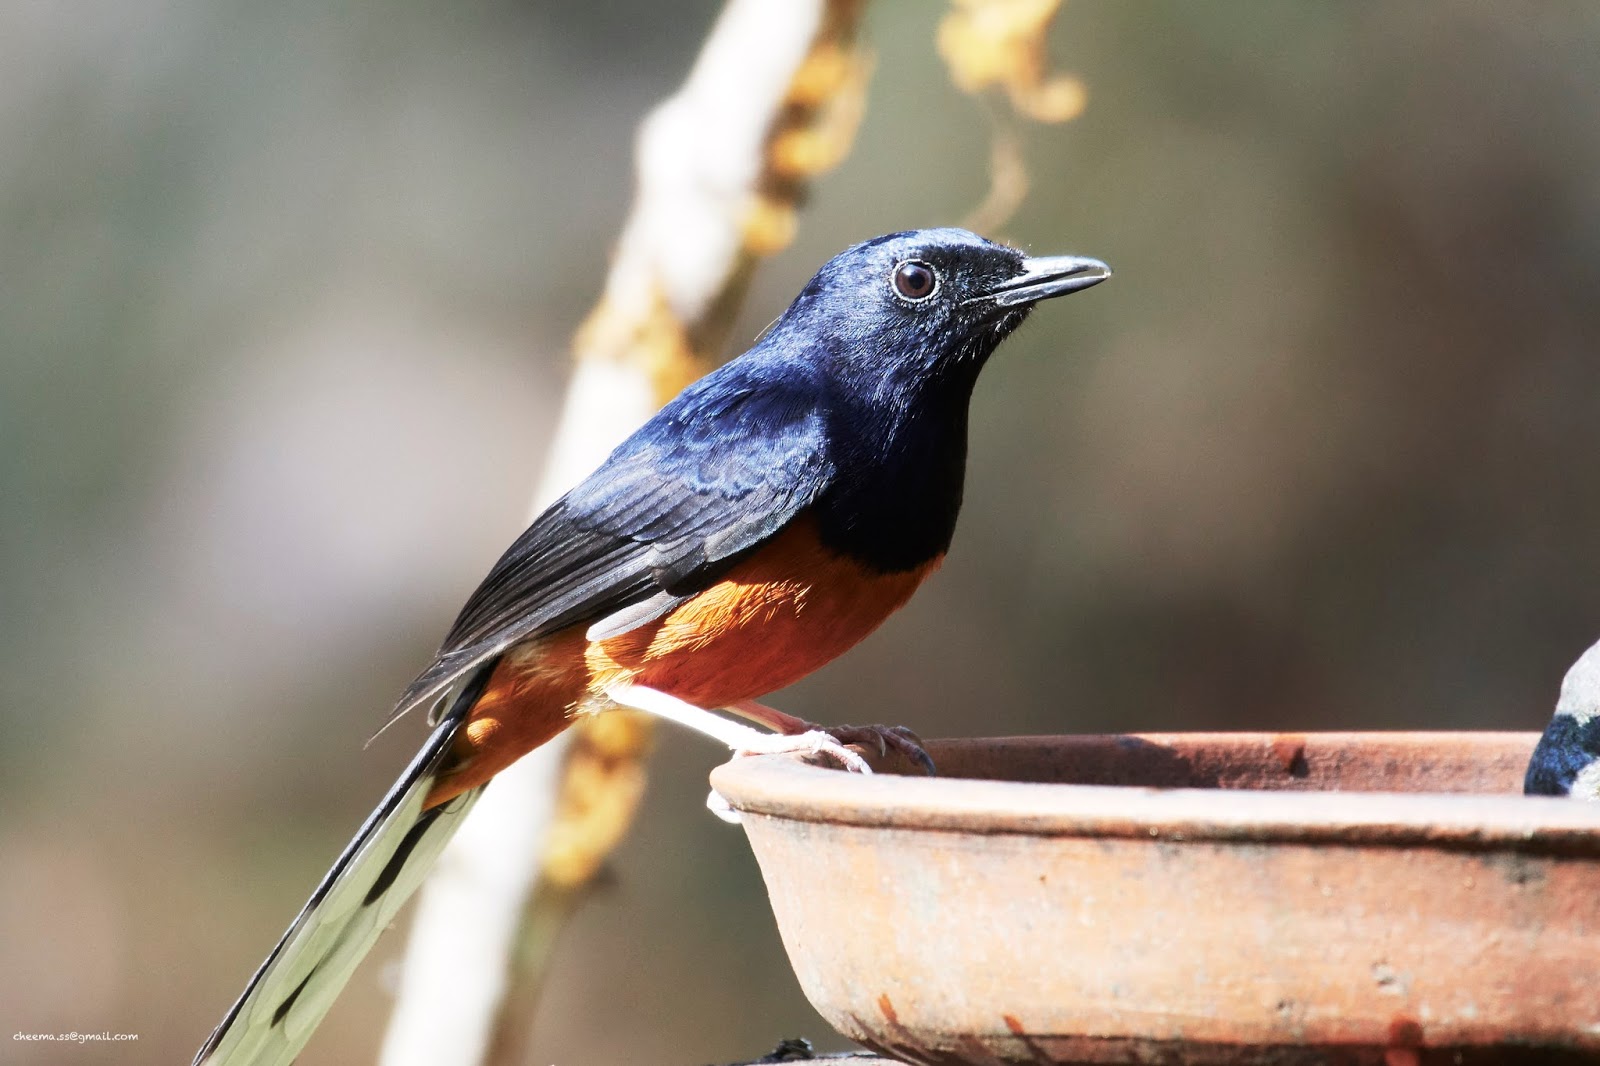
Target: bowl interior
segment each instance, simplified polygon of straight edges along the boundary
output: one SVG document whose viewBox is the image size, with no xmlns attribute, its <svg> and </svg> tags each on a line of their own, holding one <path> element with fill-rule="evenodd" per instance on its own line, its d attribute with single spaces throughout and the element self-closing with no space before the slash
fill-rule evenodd
<svg viewBox="0 0 1600 1066">
<path fill-rule="evenodd" d="M 1523 775 L 1538 734 L 1526 732 L 1371 732 L 1363 733 L 1206 733 L 1016 737 L 932 741 L 927 746 L 944 778 L 1061 784 L 1217 789 L 1253 789 L 1317 791 L 1473 793 L 1502 794 L 1520 792 Z M 884 772 L 912 774 L 919 771 L 901 763 L 884 764 Z"/>
</svg>

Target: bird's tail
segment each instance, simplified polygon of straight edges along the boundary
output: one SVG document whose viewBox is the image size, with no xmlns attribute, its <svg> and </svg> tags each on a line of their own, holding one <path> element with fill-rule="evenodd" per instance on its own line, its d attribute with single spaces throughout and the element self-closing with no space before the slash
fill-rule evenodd
<svg viewBox="0 0 1600 1066">
<path fill-rule="evenodd" d="M 482 790 L 482 785 L 426 810 L 423 803 L 440 774 L 455 735 L 482 692 L 496 663 L 491 660 L 475 670 L 449 703 L 449 707 L 423 747 L 350 842 L 196 1056 L 194 1066 L 287 1066 L 304 1046 L 361 960 L 422 880 Z"/>
</svg>

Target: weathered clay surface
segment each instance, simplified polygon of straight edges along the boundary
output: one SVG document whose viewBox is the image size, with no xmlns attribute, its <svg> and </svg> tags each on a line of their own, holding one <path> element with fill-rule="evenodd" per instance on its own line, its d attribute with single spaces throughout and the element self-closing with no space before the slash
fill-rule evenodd
<svg viewBox="0 0 1600 1066">
<path fill-rule="evenodd" d="M 1536 734 L 1407 733 L 1014 738 L 929 744 L 944 777 L 852 776 L 786 756 L 745 759 L 717 769 L 712 783 L 743 815 L 792 964 L 809 999 L 841 1033 L 910 1063 L 1428 1063 L 1600 1061 L 1600 806 L 1516 795 Z"/>
</svg>

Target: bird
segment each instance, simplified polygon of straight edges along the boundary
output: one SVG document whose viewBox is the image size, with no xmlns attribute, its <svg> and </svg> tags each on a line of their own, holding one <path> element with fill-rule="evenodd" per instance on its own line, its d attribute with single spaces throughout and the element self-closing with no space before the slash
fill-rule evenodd
<svg viewBox="0 0 1600 1066">
<path fill-rule="evenodd" d="M 617 706 L 637 708 L 697 727 L 740 751 L 823 750 L 857 770 L 864 764 L 846 743 L 873 742 L 927 760 L 913 733 L 889 726 L 821 728 L 756 701 L 835 659 L 872 632 L 939 567 L 951 543 L 963 492 L 970 396 L 986 360 L 1041 301 L 1086 289 L 1112 276 L 1104 261 L 1080 256 L 1034 256 L 959 228 L 895 232 L 854 245 L 828 261 L 748 350 L 690 385 L 614 450 L 594 472 L 541 513 L 501 557 L 461 610 L 432 663 L 403 691 L 389 722 L 426 707 L 431 730 L 420 749 L 339 857 L 195 1057 L 196 1066 L 280 1066 L 304 1046 L 361 959 L 424 876 L 491 777 L 580 718 Z M 775 731 L 764 735 L 714 713 L 729 710 Z"/>
<path fill-rule="evenodd" d="M 1552 719 L 1535 747 L 1524 780 L 1524 793 L 1530 795 L 1562 796 L 1589 801 L 1600 801 L 1600 643 L 1595 643 L 1577 660 L 1564 677 Z"/>
</svg>

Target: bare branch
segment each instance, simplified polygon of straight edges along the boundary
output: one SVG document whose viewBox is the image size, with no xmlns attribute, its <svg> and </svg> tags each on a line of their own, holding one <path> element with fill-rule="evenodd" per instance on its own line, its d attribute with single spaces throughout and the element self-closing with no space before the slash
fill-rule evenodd
<svg viewBox="0 0 1600 1066">
<path fill-rule="evenodd" d="M 787 245 L 807 180 L 845 156 L 862 110 L 869 65 L 853 44 L 863 0 L 729 0 L 682 88 L 644 120 L 637 145 L 637 195 L 617 247 L 602 298 L 574 339 L 577 362 L 543 482 L 534 498 L 535 513 L 585 474 L 663 401 L 705 370 L 723 344 L 756 260 Z M 404 965 L 400 992 L 380 1060 L 387 1066 L 476 1066 L 493 1047 L 494 1061 L 517 1062 L 529 1036 L 526 1023 L 551 938 L 633 818 L 650 743 L 649 726 L 614 713 L 569 729 L 567 741 L 551 743 L 499 776 L 456 838 L 422 893 Z M 495 1025 L 513 957 L 523 960 L 512 983 L 518 1008 Z"/>
</svg>

